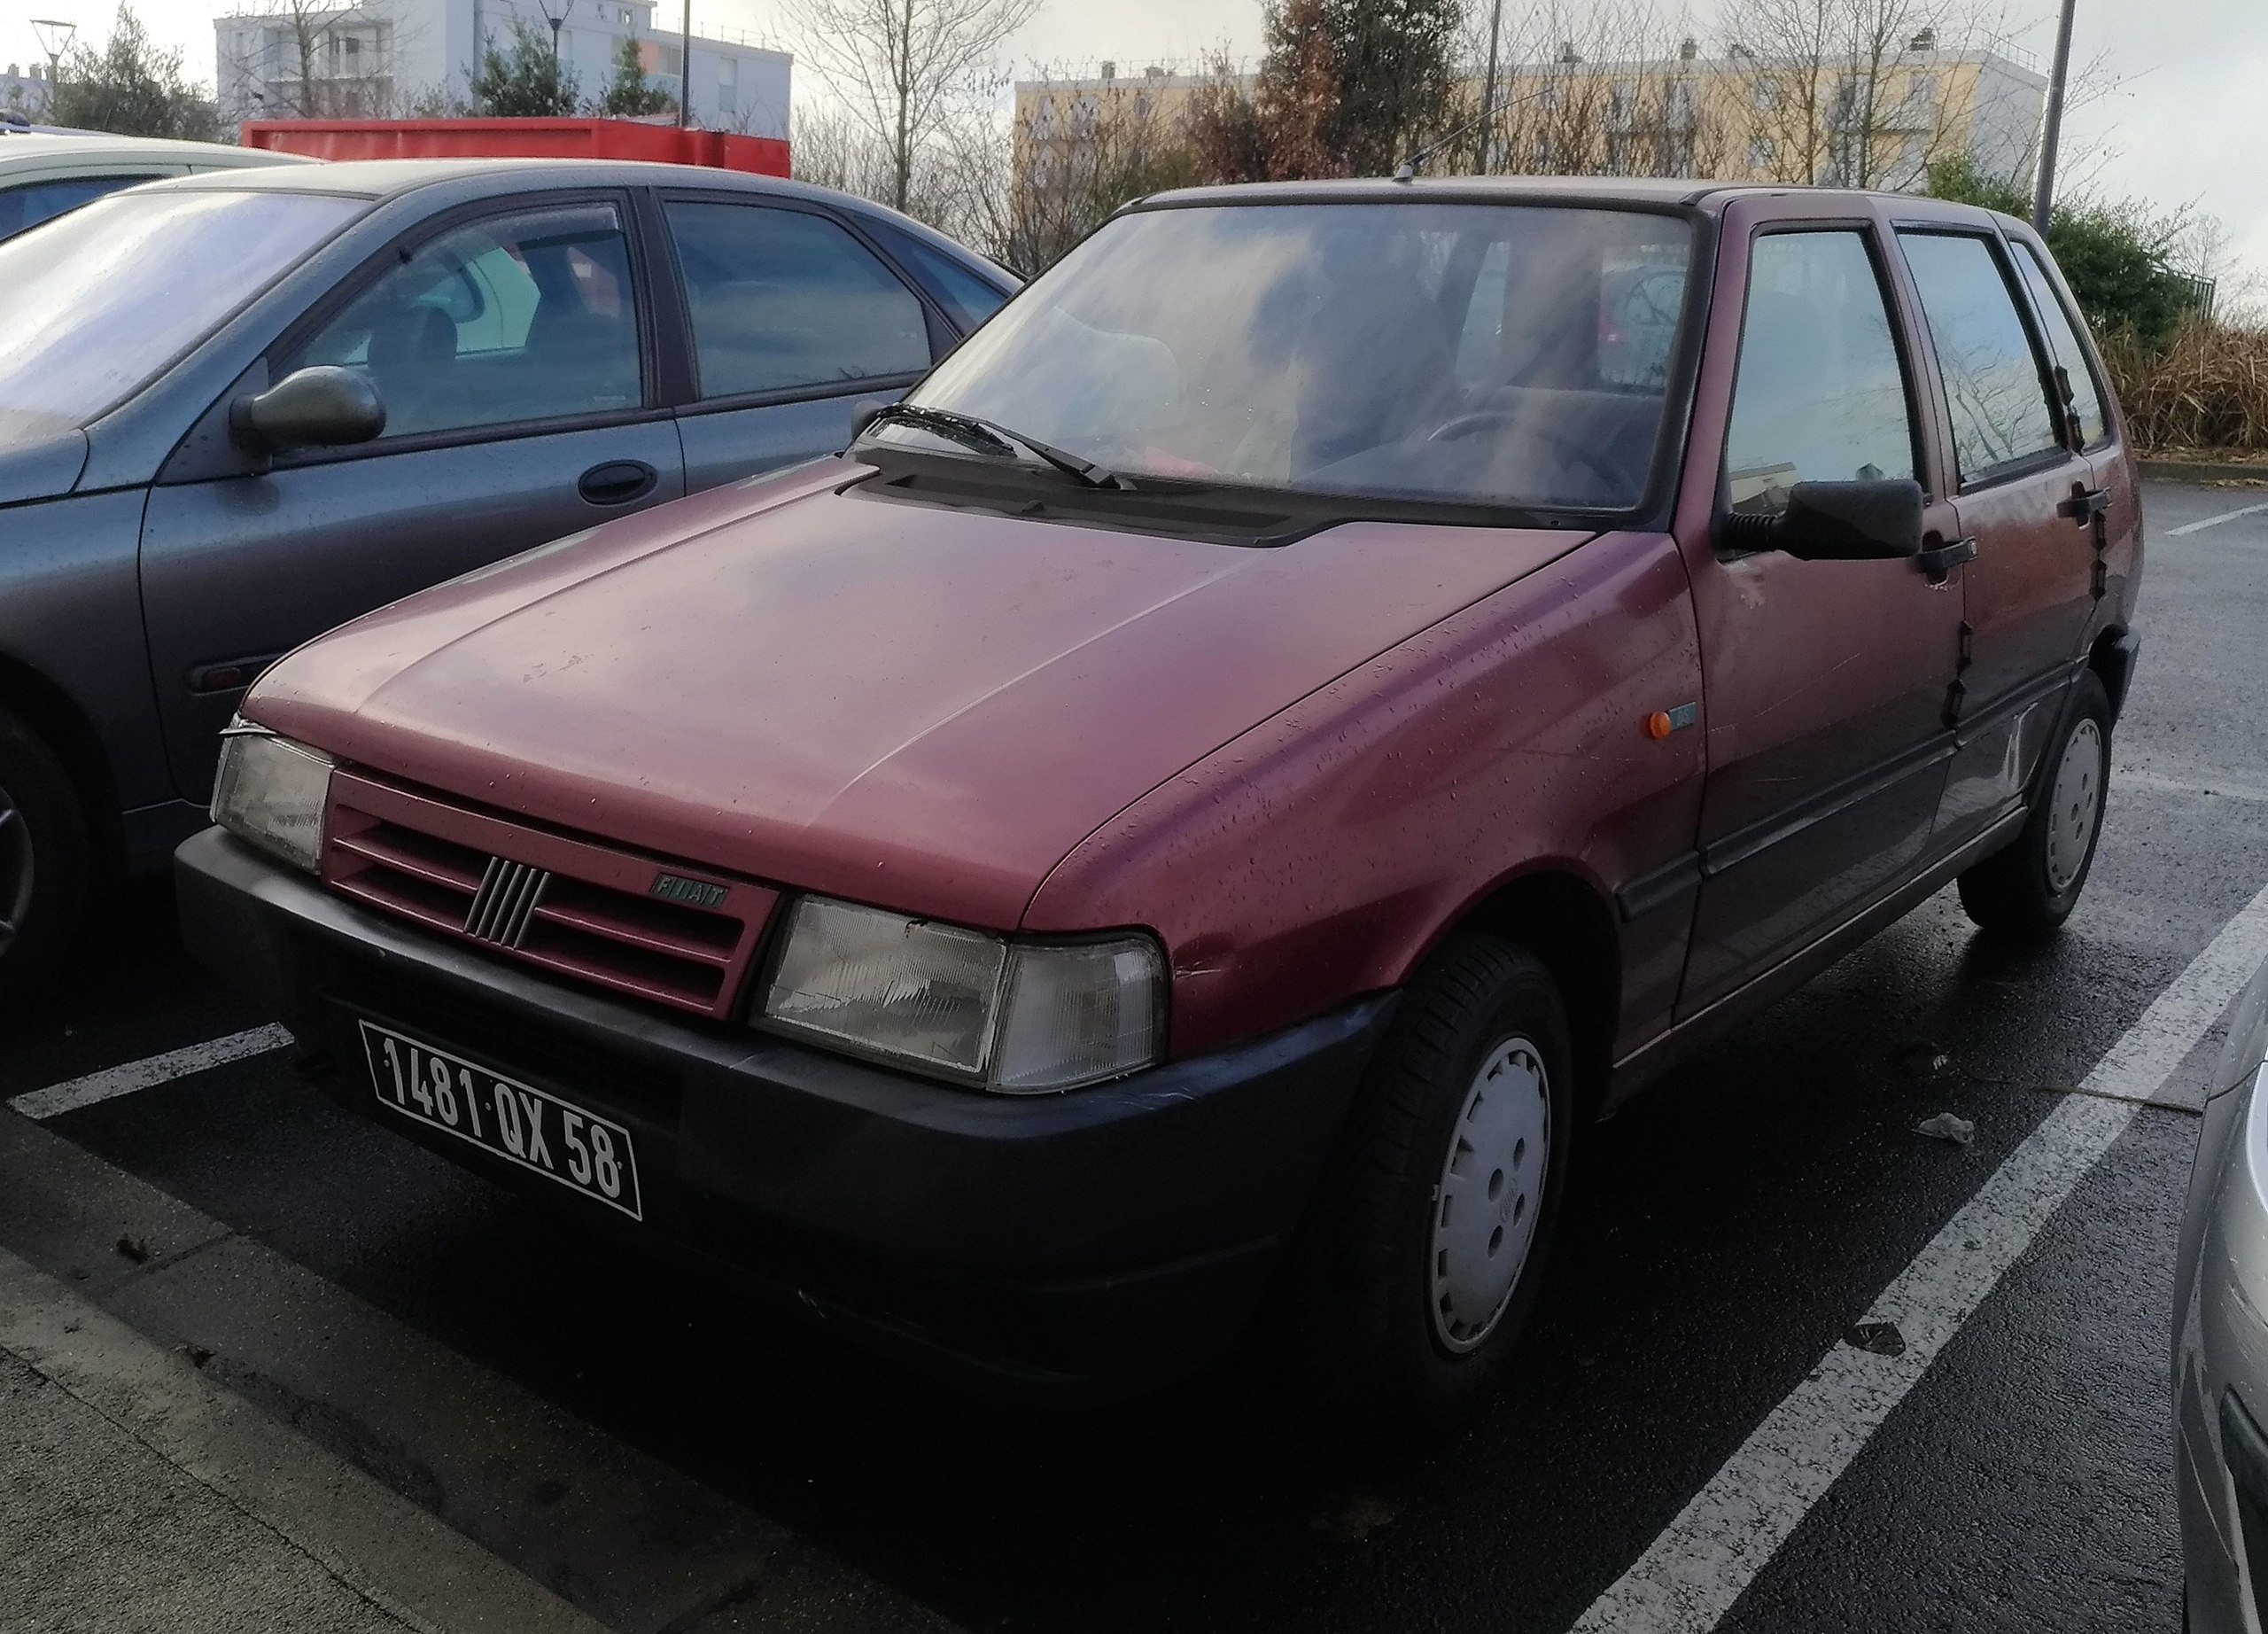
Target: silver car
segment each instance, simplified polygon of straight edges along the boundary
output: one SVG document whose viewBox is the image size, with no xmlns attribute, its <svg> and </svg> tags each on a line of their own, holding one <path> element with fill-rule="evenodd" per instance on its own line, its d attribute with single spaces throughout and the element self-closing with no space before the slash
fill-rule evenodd
<svg viewBox="0 0 2268 1634">
<path fill-rule="evenodd" d="M 2255 1634 L 2264 1626 L 2263 1576 L 2268 1574 L 2268 966 L 2264 966 L 2241 1000 L 2205 1109 L 2179 1241 L 2173 1358 L 2177 1472 L 2186 1579 L 2186 1622 L 2197 1634 Z"/>
</svg>

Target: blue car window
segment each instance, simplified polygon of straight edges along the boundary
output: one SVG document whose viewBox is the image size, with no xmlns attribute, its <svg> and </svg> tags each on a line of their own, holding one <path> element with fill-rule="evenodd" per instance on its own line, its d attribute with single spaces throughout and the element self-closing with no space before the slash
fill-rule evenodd
<svg viewBox="0 0 2268 1634">
<path fill-rule="evenodd" d="M 275 369 L 277 376 L 316 363 L 354 367 L 368 375 L 385 408 L 387 438 L 617 412 L 637 408 L 644 401 L 636 303 L 623 227 L 614 206 L 599 203 L 498 216 L 446 231 L 392 266 Z"/>
<path fill-rule="evenodd" d="M 963 333 L 975 328 L 1007 300 L 1012 292 L 997 286 L 951 255 L 919 237 L 887 223 L 865 219 L 863 224 L 882 237 L 885 245 L 917 278 Z"/>
<path fill-rule="evenodd" d="M 152 179 L 149 175 L 137 175 L 77 176 L 32 183 L 0 192 L 0 241 L 7 238 L 112 192 Z"/>
<path fill-rule="evenodd" d="M 679 200 L 665 207 L 684 279 L 703 398 L 712 399 L 918 373 L 928 368 L 931 354 L 926 319 L 918 297 L 838 223 L 812 213 L 758 206 Z"/>
</svg>

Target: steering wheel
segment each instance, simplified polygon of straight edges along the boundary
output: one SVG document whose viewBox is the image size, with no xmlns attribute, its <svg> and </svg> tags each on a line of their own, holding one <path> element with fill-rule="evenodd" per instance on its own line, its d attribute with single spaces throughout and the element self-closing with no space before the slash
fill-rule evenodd
<svg viewBox="0 0 2268 1634">
<path fill-rule="evenodd" d="M 1627 474 L 1604 463 L 1588 440 L 1580 440 L 1565 427 L 1528 418 L 1526 429 L 1550 445 L 1551 451 L 1565 463 L 1584 470 L 1609 493 L 1616 492 L 1626 481 Z M 1460 440 L 1489 427 L 1510 423 L 1518 416 L 1511 409 L 1485 408 L 1456 415 L 1433 430 L 1425 440 L 1430 444 Z"/>
</svg>

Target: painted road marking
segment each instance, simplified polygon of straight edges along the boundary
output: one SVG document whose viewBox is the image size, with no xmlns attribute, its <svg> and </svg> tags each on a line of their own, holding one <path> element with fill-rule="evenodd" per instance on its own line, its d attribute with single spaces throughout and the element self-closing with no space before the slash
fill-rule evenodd
<svg viewBox="0 0 2268 1634">
<path fill-rule="evenodd" d="M 1641 1557 L 1578 1620 L 1570 1634 L 1705 1634 L 1713 1630 L 2027 1247 L 2051 1216 L 2215 1022 L 2268 955 L 2268 890 L 2264 890 L 2228 923 L 2085 1077 L 2079 1093 L 2066 1098 L 1879 1296 L 1862 1320 L 1895 1322 L 1907 1342 L 1902 1355 L 1884 1356 L 1838 1342 L 1753 1432 Z"/>
<path fill-rule="evenodd" d="M 2182 537 L 2242 517 L 2268 511 L 2268 502 L 2247 506 L 2169 530 L 2166 537 Z"/>
<path fill-rule="evenodd" d="M 12 1097 L 7 1105 L 27 1117 L 40 1120 L 153 1086 L 201 1070 L 283 1048 L 295 1042 L 291 1033 L 280 1025 L 268 1025 L 131 1062 Z"/>
</svg>

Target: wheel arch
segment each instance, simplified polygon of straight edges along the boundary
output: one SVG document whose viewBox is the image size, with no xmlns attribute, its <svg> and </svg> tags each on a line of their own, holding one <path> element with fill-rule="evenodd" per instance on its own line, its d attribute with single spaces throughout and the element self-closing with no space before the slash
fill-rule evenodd
<svg viewBox="0 0 2268 1634">
<path fill-rule="evenodd" d="M 87 818 L 97 868 L 114 872 L 124 859 L 124 838 L 114 774 L 98 732 L 67 692 L 39 671 L 11 655 L 0 651 L 0 710 L 17 718 L 52 751 L 69 775 Z"/>
<path fill-rule="evenodd" d="M 1622 977 L 1621 944 L 1613 908 L 1595 883 L 1571 867 L 1547 864 L 1507 879 L 1475 902 L 1444 934 L 1470 930 L 1501 936 L 1523 946 L 1542 962 L 1557 985 L 1567 1009 L 1575 1056 L 1578 1104 L 1586 1117 L 1597 1111 L 1611 1078 L 1613 1044 L 1619 1023 Z"/>
</svg>

